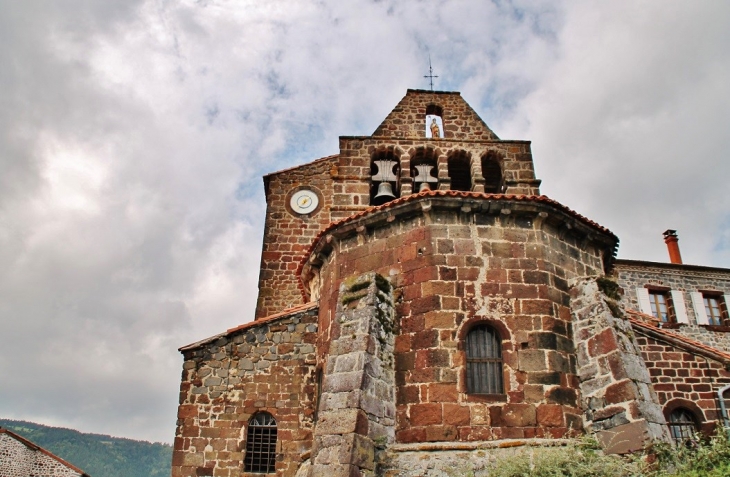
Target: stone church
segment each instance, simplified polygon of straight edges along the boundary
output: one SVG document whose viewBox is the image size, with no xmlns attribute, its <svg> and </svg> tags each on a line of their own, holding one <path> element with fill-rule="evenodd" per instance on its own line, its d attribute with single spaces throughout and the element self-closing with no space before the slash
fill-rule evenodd
<svg viewBox="0 0 730 477">
<path fill-rule="evenodd" d="M 665 263 L 615 259 L 619 239 L 608 229 L 540 193 L 529 140 L 501 140 L 457 93 L 410 90 L 370 136 L 340 136 L 338 154 L 264 176 L 267 209 L 255 320 L 179 349 L 184 357 L 172 476 L 438 476 L 467 464 L 476 472 L 498 453 L 525 446 L 559 445 L 572 436 L 591 433 L 608 453 L 629 453 L 656 441 L 679 442 L 728 422 L 725 410 L 730 384 L 729 269 L 682 264 L 675 230 L 664 232 L 671 262 Z"/>
</svg>

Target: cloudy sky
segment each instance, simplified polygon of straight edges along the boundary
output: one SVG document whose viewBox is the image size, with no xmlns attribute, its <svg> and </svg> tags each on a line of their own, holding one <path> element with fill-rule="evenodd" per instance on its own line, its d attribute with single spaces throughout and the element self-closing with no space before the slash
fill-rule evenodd
<svg viewBox="0 0 730 477">
<path fill-rule="evenodd" d="M 730 267 L 730 126 L 730 2 L 710 1 L 426 1 L 38 0 L 0 0 L 0 416 L 154 441 L 172 442 L 182 359 L 176 348 L 253 319 L 264 207 L 261 175 L 337 152 L 338 135 L 370 135 L 409 88 L 427 88 L 428 56 L 433 62 L 436 90 L 458 90 L 502 139 L 530 139 L 543 192 L 614 231 L 621 238 L 620 258 L 666 261 L 662 231 L 677 228 L 685 263 Z"/>
</svg>

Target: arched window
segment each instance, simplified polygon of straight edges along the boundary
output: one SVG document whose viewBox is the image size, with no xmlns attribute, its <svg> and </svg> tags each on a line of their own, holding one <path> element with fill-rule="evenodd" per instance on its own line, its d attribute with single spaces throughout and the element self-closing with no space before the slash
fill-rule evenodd
<svg viewBox="0 0 730 477">
<path fill-rule="evenodd" d="M 438 178 L 433 174 L 438 174 L 437 169 L 437 156 L 435 151 L 430 148 L 419 148 L 413 155 L 410 160 L 411 174 L 414 184 L 414 194 L 426 190 L 438 189 Z"/>
<path fill-rule="evenodd" d="M 472 329 L 466 336 L 466 370 L 467 392 L 473 394 L 503 394 L 503 383 L 501 341 L 497 332 L 492 328 L 486 325 L 481 325 Z"/>
<path fill-rule="evenodd" d="M 246 453 L 244 461 L 244 472 L 267 473 L 275 473 L 275 465 L 277 432 L 276 421 L 272 415 L 266 412 L 258 412 L 250 419 L 248 427 L 246 445 Z"/>
<path fill-rule="evenodd" d="M 499 157 L 497 153 L 490 151 L 482 157 L 481 162 L 483 176 L 485 181 L 484 186 L 486 193 L 502 193 L 502 172 L 499 163 Z"/>
<path fill-rule="evenodd" d="M 683 444 L 690 440 L 694 439 L 694 434 L 698 431 L 696 419 L 693 413 L 687 409 L 679 407 L 672 411 L 668 418 L 668 424 L 670 431 L 672 437 L 677 444 Z"/>
<path fill-rule="evenodd" d="M 425 126 L 425 131 L 426 137 L 436 139 L 444 137 L 443 110 L 439 105 L 431 104 L 426 107 Z"/>
<path fill-rule="evenodd" d="M 448 174 L 450 178 L 451 184 L 450 186 L 451 190 L 466 191 L 471 191 L 472 186 L 471 177 L 471 169 L 470 160 L 467 154 L 462 150 L 451 155 L 448 160 Z"/>
<path fill-rule="evenodd" d="M 381 205 L 394 199 L 398 196 L 399 162 L 395 154 L 392 150 L 385 150 L 377 153 L 373 156 L 371 163 L 371 176 L 370 205 Z"/>
</svg>

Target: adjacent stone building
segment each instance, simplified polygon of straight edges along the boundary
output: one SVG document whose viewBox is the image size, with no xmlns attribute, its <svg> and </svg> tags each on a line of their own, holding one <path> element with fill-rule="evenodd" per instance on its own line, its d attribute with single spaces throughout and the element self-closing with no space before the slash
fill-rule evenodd
<svg viewBox="0 0 730 477">
<path fill-rule="evenodd" d="M 540 193 L 529 141 L 501 140 L 457 93 L 410 90 L 371 136 L 340 137 L 340 153 L 264 177 L 267 206 L 256 320 L 185 347 L 172 476 L 248 476 L 270 474 L 286 476 L 443 475 L 443 468 L 481 469 L 497 454 L 523 445 L 554 445 L 582 433 L 593 433 L 609 452 L 624 453 L 641 449 L 652 441 L 691 438 L 693 430 L 711 431 L 722 418 L 724 385 L 730 384 L 726 294 L 730 293 L 730 270 L 615 259 L 619 239 L 607 229 Z M 666 239 L 676 248 L 676 234 Z"/>
<path fill-rule="evenodd" d="M 0 474 L 4 477 L 90 477 L 85 473 L 71 464 L 13 432 L 0 427 Z"/>
</svg>

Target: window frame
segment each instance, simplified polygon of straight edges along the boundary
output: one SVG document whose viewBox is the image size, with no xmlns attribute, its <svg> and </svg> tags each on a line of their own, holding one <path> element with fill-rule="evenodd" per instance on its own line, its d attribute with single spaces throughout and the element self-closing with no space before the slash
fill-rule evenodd
<svg viewBox="0 0 730 477">
<path fill-rule="evenodd" d="M 252 415 L 248 422 L 246 433 L 246 438 L 245 453 L 243 465 L 244 472 L 265 474 L 276 473 L 276 463 L 278 436 L 278 432 L 277 421 L 273 415 L 264 411 L 259 411 Z"/>
<path fill-rule="evenodd" d="M 686 443 L 695 439 L 695 435 L 700 432 L 699 422 L 695 413 L 686 407 L 681 406 L 677 406 L 668 413 L 666 421 L 672 438 L 676 445 L 685 445 Z"/>
<path fill-rule="evenodd" d="M 500 332 L 494 327 L 486 323 L 478 323 L 471 327 L 464 338 L 465 366 L 465 389 L 467 394 L 475 396 L 487 396 L 500 397 L 504 396 L 504 365 L 502 339 Z M 485 339 L 484 343 L 478 343 L 478 339 Z"/>
</svg>

